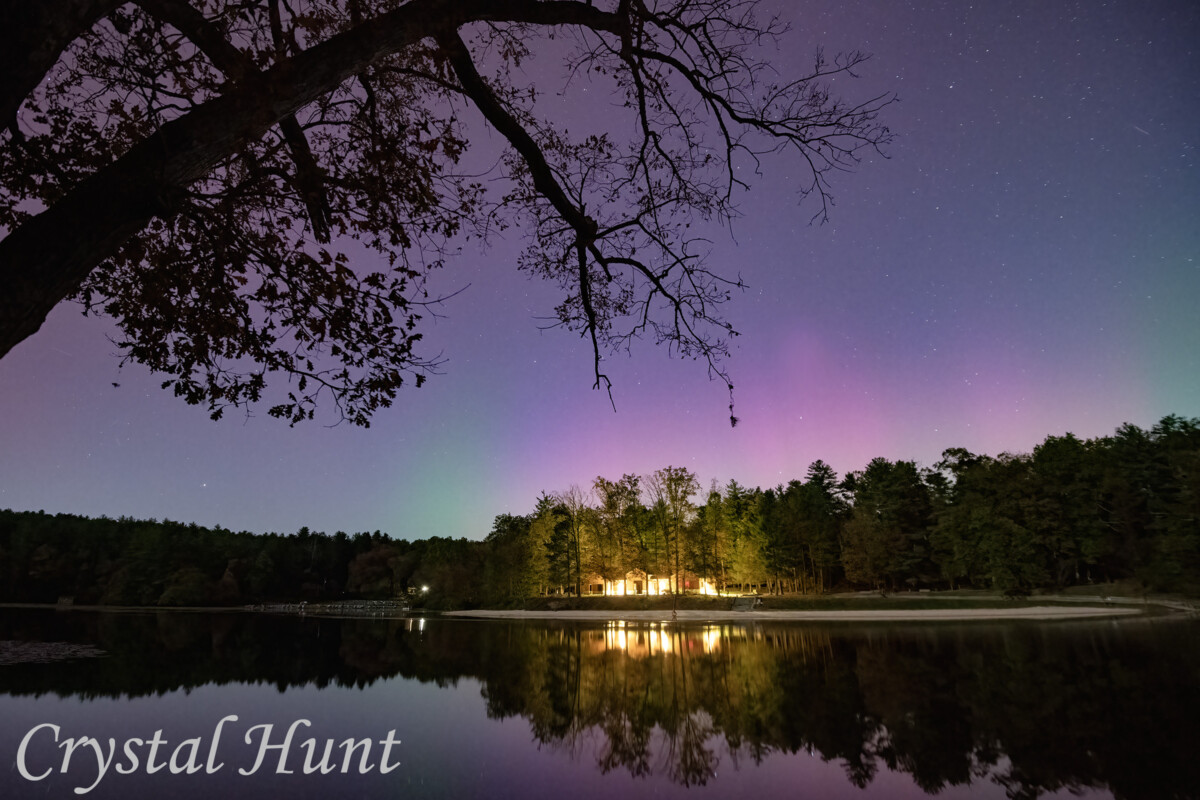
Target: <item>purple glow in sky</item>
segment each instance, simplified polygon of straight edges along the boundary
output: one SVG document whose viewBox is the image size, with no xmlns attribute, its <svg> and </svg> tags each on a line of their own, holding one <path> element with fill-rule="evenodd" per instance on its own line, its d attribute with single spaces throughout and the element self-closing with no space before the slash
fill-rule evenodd
<svg viewBox="0 0 1200 800">
<path fill-rule="evenodd" d="M 773 60 L 785 75 L 809 64 L 814 47 L 873 52 L 860 81 L 835 86 L 853 97 L 893 89 L 901 99 L 884 113 L 898 138 L 887 154 L 835 179 L 836 206 L 827 225 L 808 225 L 814 208 L 798 205 L 795 180 L 771 162 L 743 201 L 732 231 L 712 230 L 713 260 L 749 283 L 725 311 L 742 334 L 728 366 L 736 388 L 738 428 L 728 427 L 725 390 L 698 363 L 674 361 L 648 343 L 608 362 L 618 413 L 592 384 L 589 344 L 563 331 L 540 331 L 537 317 L 552 313 L 556 292 L 516 272 L 517 235 L 459 257 L 438 277 L 444 289 L 469 288 L 447 304 L 425 339 L 448 359 L 444 372 L 376 416 L 369 430 L 308 424 L 292 429 L 262 412 L 211 422 L 203 408 L 183 405 L 141 367 L 118 368 L 105 321 L 82 318 L 76 306 L 59 307 L 41 331 L 0 361 L 0 508 L 178 520 L 255 531 L 383 531 L 400 538 L 486 536 L 496 513 L 528 513 L 541 493 L 678 464 L 709 480 L 767 487 L 798 477 L 819 457 L 843 474 L 878 456 L 932 464 L 948 446 L 986 453 L 1027 452 L 1048 434 L 1106 435 L 1125 421 L 1147 427 L 1168 413 L 1200 417 L 1200 7 L 1192 2 L 897 2 L 851 1 L 765 4 L 792 20 L 793 30 Z"/>
</svg>

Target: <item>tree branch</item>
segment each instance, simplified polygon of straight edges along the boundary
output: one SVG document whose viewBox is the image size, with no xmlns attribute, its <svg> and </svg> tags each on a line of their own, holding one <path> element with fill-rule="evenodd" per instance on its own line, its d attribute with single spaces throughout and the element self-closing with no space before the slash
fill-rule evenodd
<svg viewBox="0 0 1200 800">
<path fill-rule="evenodd" d="M 148 13 L 182 32 L 228 77 L 235 82 L 251 79 L 258 71 L 250 57 L 231 44 L 217 27 L 211 23 L 198 11 L 182 0 L 137 0 L 138 4 Z M 332 213 L 325 190 L 323 172 L 316 161 L 303 131 L 295 115 L 289 113 L 279 121 L 279 126 L 297 170 L 290 180 L 306 207 L 314 236 L 319 242 L 326 243 L 330 240 Z M 273 24 L 278 13 L 272 13 Z"/>
<path fill-rule="evenodd" d="M 54 205 L 21 225 L 0 242 L 0 357 L 38 330 L 52 308 L 77 290 L 87 274 L 156 216 L 170 216 L 184 191 L 247 141 L 256 141 L 277 122 L 335 88 L 383 56 L 400 51 L 437 32 L 475 21 L 527 22 L 548 25 L 580 25 L 608 31 L 616 26 L 612 16 L 575 0 L 415 0 L 327 40 L 270 69 L 247 77 L 226 93 L 161 126 L 154 135 L 131 148 L 125 155 L 83 180 Z"/>
<path fill-rule="evenodd" d="M 18 110 L 25 98 L 33 91 L 70 43 L 87 31 L 100 19 L 122 4 L 125 0 L 0 0 L 0 129 L 7 128 L 15 122 Z"/>
</svg>

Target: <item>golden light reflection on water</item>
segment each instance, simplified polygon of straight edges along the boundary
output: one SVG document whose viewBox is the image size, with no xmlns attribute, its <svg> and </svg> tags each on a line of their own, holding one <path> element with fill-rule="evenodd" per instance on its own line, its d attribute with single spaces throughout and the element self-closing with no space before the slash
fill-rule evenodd
<svg viewBox="0 0 1200 800">
<path fill-rule="evenodd" d="M 831 644 L 828 633 L 814 630 L 764 630 L 758 627 L 732 624 L 697 624 L 662 622 L 636 622 L 616 620 L 607 623 L 603 628 L 579 631 L 578 635 L 587 654 L 599 656 L 608 653 L 616 653 L 635 659 L 641 659 L 659 656 L 712 656 L 727 650 L 732 658 L 737 649 L 751 644 L 795 653 L 804 659 L 829 657 Z"/>
<path fill-rule="evenodd" d="M 616 620 L 608 623 L 603 629 L 584 632 L 588 652 L 598 654 L 608 651 L 617 651 L 634 658 L 642 658 L 660 655 L 685 654 L 715 654 L 732 639 L 763 638 L 761 633 L 749 632 L 741 626 L 711 624 L 700 626 L 684 626 L 663 622 L 638 623 Z"/>
</svg>

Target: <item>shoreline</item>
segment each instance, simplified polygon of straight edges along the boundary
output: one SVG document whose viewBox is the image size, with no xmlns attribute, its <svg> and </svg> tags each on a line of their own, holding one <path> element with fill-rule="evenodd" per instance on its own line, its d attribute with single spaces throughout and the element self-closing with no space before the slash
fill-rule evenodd
<svg viewBox="0 0 1200 800">
<path fill-rule="evenodd" d="M 1196 615 L 1200 610 L 1194 603 L 1162 599 L 1144 599 L 1053 596 L 1043 599 L 1056 605 L 929 608 L 762 609 L 738 611 L 727 608 L 679 609 L 673 613 L 669 607 L 653 609 L 481 609 L 444 611 L 406 608 L 398 601 L 347 601 L 327 603 L 282 603 L 216 607 L 180 607 L 69 605 L 29 603 L 0 603 L 0 608 L 51 609 L 60 612 L 143 613 L 240 613 L 306 617 L 392 619 L 441 617 L 463 619 L 551 620 L 657 622 L 862 622 L 1018 621 L 1023 620 L 1040 621 Z"/>
<path fill-rule="evenodd" d="M 767 610 L 741 611 L 709 610 L 679 610 L 673 614 L 670 609 L 652 610 L 562 610 L 558 611 L 478 610 L 440 612 L 439 616 L 484 619 L 565 619 L 603 621 L 667 622 L 673 621 L 692 622 L 766 621 L 851 622 L 1009 620 L 1054 620 L 1088 618 L 1141 616 L 1146 613 L 1142 608 L 1123 606 L 1084 606 L 1076 607 L 1054 606 L 1031 606 L 1018 608 L 898 609 L 831 610 L 823 611 L 801 610 Z"/>
</svg>

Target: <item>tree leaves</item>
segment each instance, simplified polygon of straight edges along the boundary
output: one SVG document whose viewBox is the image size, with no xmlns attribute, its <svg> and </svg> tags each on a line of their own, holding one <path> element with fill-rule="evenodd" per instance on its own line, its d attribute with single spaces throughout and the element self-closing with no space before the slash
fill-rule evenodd
<svg viewBox="0 0 1200 800">
<path fill-rule="evenodd" d="M 114 9 L 108 0 L 91 0 L 95 14 L 80 16 L 74 36 L 52 42 L 61 57 L 26 100 L 17 122 L 0 135 L 0 224 L 9 230 L 0 253 L 0 355 L 35 330 L 54 303 L 71 296 L 118 320 L 123 357 L 174 377 L 170 385 L 188 402 L 207 404 L 211 414 L 260 402 L 268 374 L 299 389 L 269 411 L 293 422 L 312 418 L 320 395 L 330 400 L 341 418 L 363 425 L 408 380 L 420 386 L 439 363 L 417 351 L 419 309 L 442 299 L 428 294 L 425 278 L 464 242 L 520 222 L 530 239 L 519 267 L 561 287 L 556 323 L 591 339 L 597 387 L 608 386 L 601 359 L 645 337 L 678 356 L 700 360 L 733 391 L 722 363 L 735 330 L 720 313 L 741 281 L 708 266 L 706 239 L 691 232 L 693 223 L 734 217 L 735 161 L 790 151 L 812 172 L 807 189 L 828 205 L 828 173 L 853 166 L 861 149 L 879 149 L 891 136 L 875 119 L 891 97 L 845 105 L 824 87 L 831 74 L 852 74 L 864 56 L 817 62 L 811 74 L 780 84 L 755 48 L 783 32 L 773 21 L 759 26 L 743 0 L 678 0 L 661 5 L 503 0 L 487 2 L 320 0 L 283 4 L 270 0 L 143 0 Z M 553 93 L 539 92 L 517 68 L 563 29 L 572 33 L 563 68 L 605 81 L 629 109 L 629 142 L 604 129 L 572 133 L 554 113 Z M 480 145 L 479 112 L 512 148 L 496 169 L 484 176 L 467 174 L 459 162 Z M 370 269 L 373 258 L 386 262 L 390 273 Z M 71 245 L 37 246 L 70 235 Z"/>
</svg>

